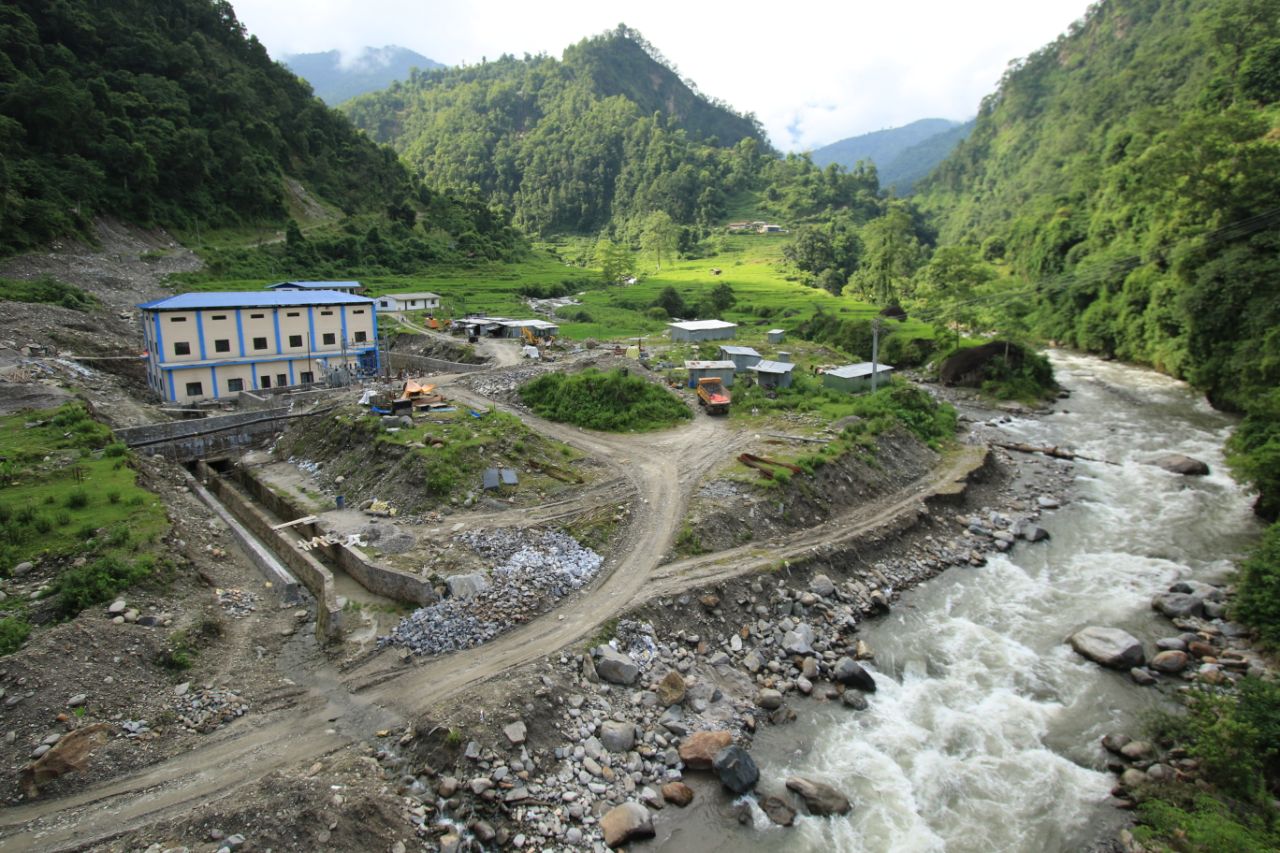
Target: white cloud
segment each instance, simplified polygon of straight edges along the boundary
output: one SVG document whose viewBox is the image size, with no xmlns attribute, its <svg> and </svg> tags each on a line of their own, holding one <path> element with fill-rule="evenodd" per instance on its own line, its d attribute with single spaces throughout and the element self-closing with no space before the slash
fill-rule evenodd
<svg viewBox="0 0 1280 853">
<path fill-rule="evenodd" d="M 418 0 L 232 0 L 239 18 L 275 55 L 336 49 L 351 57 L 364 46 L 402 45 L 446 64 L 474 63 L 506 53 L 559 55 L 565 46 L 624 22 L 641 33 L 703 91 L 760 117 L 774 144 L 784 150 L 805 150 L 850 136 L 927 117 L 966 118 L 974 114 L 982 97 L 992 91 L 1010 60 L 1026 55 L 1052 40 L 1085 12 L 1088 0 L 973 0 L 899 0 L 895 4 L 860 0 L 795 7 L 786 4 L 743 2 L 715 4 L 668 0 L 629 5 L 611 0 L 570 0 L 548 4 L 499 0 L 474 5 Z"/>
</svg>

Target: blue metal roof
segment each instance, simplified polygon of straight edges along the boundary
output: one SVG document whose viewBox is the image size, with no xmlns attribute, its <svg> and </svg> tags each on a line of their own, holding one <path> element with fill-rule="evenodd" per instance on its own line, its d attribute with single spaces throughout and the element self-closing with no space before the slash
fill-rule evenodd
<svg viewBox="0 0 1280 853">
<path fill-rule="evenodd" d="M 266 286 L 268 290 L 287 289 L 297 288 L 311 290 L 352 290 L 359 289 L 362 285 L 357 281 L 285 281 Z"/>
<path fill-rule="evenodd" d="M 827 370 L 826 373 L 837 377 L 851 379 L 871 376 L 873 369 L 873 364 L 869 361 L 855 364 L 847 365 Z M 881 362 L 874 366 L 874 370 L 877 374 L 890 372 L 894 370 L 893 366 Z"/>
<path fill-rule="evenodd" d="M 139 309 L 167 311 L 226 308 L 293 307 L 298 306 L 376 303 L 373 299 L 333 290 L 284 291 L 189 292 L 140 304 Z"/>
</svg>

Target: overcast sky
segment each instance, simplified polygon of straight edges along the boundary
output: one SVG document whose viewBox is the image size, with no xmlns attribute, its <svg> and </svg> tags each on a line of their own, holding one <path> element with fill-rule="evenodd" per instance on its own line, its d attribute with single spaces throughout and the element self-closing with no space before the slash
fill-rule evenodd
<svg viewBox="0 0 1280 853">
<path fill-rule="evenodd" d="M 975 114 L 982 96 L 992 91 L 1010 60 L 1025 56 L 1055 38 L 1086 11 L 1088 0 L 900 0 L 821 2 L 796 6 L 786 2 L 669 0 L 623 3 L 612 0 L 494 0 L 476 4 L 417 0 L 231 0 L 240 19 L 274 56 L 337 49 L 349 54 L 365 46 L 401 45 L 448 65 L 479 63 L 483 57 L 545 53 L 558 57 L 565 46 L 623 23 L 639 31 L 703 91 L 761 119 L 774 145 L 784 150 L 809 150 L 843 138 L 928 117 L 966 119 Z"/>
</svg>

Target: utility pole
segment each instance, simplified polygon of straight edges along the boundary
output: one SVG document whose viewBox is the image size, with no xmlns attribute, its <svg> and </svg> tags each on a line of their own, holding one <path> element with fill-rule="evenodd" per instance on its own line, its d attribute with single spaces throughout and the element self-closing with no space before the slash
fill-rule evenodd
<svg viewBox="0 0 1280 853">
<path fill-rule="evenodd" d="M 873 334 L 872 357 L 871 392 L 874 394 L 877 388 L 878 370 L 878 340 L 881 322 L 880 318 L 876 317 L 873 321 L 872 328 Z"/>
</svg>

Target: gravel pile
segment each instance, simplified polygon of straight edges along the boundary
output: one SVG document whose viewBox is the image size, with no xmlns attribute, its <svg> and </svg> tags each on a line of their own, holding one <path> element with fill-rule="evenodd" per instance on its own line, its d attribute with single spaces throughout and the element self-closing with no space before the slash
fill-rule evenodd
<svg viewBox="0 0 1280 853">
<path fill-rule="evenodd" d="M 228 689 L 207 687 L 192 689 L 186 683 L 175 688 L 175 700 L 173 705 L 179 723 L 190 730 L 202 733 L 210 732 L 222 725 L 244 715 L 249 709 L 249 704 L 235 692 Z"/>
<path fill-rule="evenodd" d="M 243 618 L 253 613 L 257 606 L 258 599 L 257 594 L 236 588 L 217 589 L 218 602 L 232 617 Z"/>
<path fill-rule="evenodd" d="M 488 397 L 495 397 L 512 393 L 521 385 L 552 368 L 548 365 L 535 362 L 500 370 L 474 374 L 460 381 L 460 384 Z"/>
<path fill-rule="evenodd" d="M 567 535 L 555 532 L 500 529 L 462 532 L 457 538 L 494 565 L 487 579 L 487 586 L 476 584 L 473 596 L 447 598 L 416 611 L 400 621 L 389 636 L 379 638 L 379 645 L 398 644 L 417 654 L 429 655 L 461 650 L 485 643 L 512 626 L 523 623 L 546 610 L 553 602 L 579 588 L 597 574 L 604 558 Z"/>
</svg>

